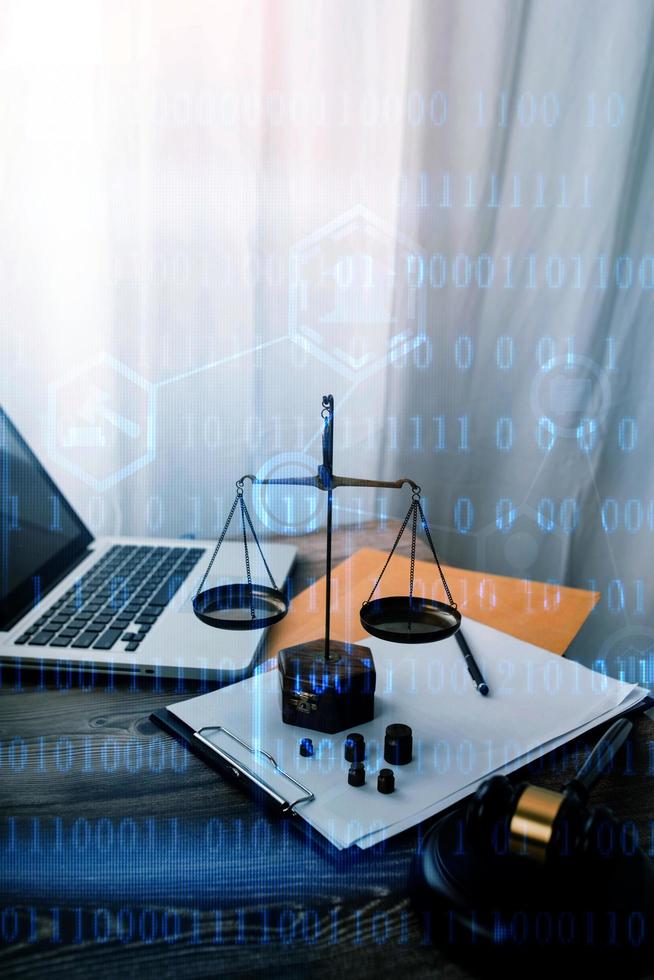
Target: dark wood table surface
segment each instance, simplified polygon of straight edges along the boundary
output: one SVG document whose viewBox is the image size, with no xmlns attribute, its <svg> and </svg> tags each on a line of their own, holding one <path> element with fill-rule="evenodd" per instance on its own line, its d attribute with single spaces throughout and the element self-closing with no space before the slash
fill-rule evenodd
<svg viewBox="0 0 654 980">
<path fill-rule="evenodd" d="M 216 775 L 148 720 L 151 710 L 201 692 L 189 682 L 154 683 L 142 678 L 119 680 L 62 671 L 56 677 L 4 671 L 0 691 L 0 977 L 146 977 L 224 976 L 347 977 L 389 976 L 458 978 L 481 975 L 454 961 L 446 949 L 433 948 L 407 897 L 407 874 L 422 831 L 416 828 L 355 857 L 311 845 L 283 820 L 271 820 L 245 795 Z M 638 717 L 625 761 L 596 789 L 594 800 L 610 805 L 618 817 L 635 820 L 642 845 L 650 846 L 652 723 L 645 715 Z M 571 776 L 588 742 L 561 750 L 546 764 L 517 775 L 554 788 Z M 335 564 L 360 546 L 390 547 L 396 532 L 391 524 L 385 529 L 338 530 L 333 538 Z M 301 553 L 293 577 L 296 592 L 323 573 L 324 534 L 294 539 Z M 429 557 L 425 546 L 419 546 L 419 557 Z"/>
</svg>

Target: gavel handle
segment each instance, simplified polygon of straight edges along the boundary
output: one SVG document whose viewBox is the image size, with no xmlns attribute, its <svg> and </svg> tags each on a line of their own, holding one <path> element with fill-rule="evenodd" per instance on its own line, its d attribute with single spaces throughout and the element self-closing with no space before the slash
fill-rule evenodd
<svg viewBox="0 0 654 980">
<path fill-rule="evenodd" d="M 633 727 L 632 722 L 626 718 L 621 718 L 616 721 L 604 734 L 598 742 L 575 776 L 564 788 L 564 792 L 575 792 L 584 805 L 590 793 L 597 782 L 609 768 L 614 758 L 628 737 Z"/>
</svg>

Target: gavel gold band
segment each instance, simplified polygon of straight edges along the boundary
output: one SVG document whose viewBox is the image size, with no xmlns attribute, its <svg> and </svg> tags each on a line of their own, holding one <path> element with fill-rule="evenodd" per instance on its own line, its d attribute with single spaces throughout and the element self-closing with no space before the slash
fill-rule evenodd
<svg viewBox="0 0 654 980">
<path fill-rule="evenodd" d="M 509 834 L 509 849 L 511 853 L 528 856 L 541 862 L 545 861 L 546 850 L 552 835 L 553 825 L 564 798 L 562 794 L 538 787 L 528 786 L 519 797 L 515 811 L 510 823 Z"/>
</svg>

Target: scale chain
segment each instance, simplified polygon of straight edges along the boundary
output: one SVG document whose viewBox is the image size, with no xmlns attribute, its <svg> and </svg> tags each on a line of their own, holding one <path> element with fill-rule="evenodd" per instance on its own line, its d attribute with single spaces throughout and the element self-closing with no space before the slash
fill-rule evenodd
<svg viewBox="0 0 654 980">
<path fill-rule="evenodd" d="M 415 569 L 416 540 L 417 532 L 417 503 L 415 500 L 412 505 L 413 514 L 412 525 L 411 551 L 410 562 L 410 575 L 409 598 L 410 607 L 412 606 L 413 600 L 414 579 Z"/>
<path fill-rule="evenodd" d="M 240 501 L 243 539 L 248 586 L 250 594 L 250 602 L 251 618 L 254 620 L 256 616 L 254 605 L 254 596 L 252 590 L 252 584 L 251 573 L 247 540 L 245 516 L 245 506 L 243 497 L 241 494 Z"/>
<path fill-rule="evenodd" d="M 239 487 L 221 534 L 203 576 L 195 593 L 196 598 L 200 593 L 210 573 L 221 546 L 225 538 L 236 508 L 240 500 L 246 569 L 248 581 L 251 590 L 251 572 L 245 526 L 245 520 L 249 527 L 272 586 L 274 590 L 279 591 L 262 549 L 248 510 L 243 497 L 242 488 Z M 256 613 L 254 609 L 254 599 L 252 595 L 251 608 L 252 619 L 256 618 Z"/>
<path fill-rule="evenodd" d="M 374 585 L 366 602 L 370 602 L 381 580 L 392 557 L 406 527 L 413 511 L 415 507 L 415 501 L 414 501 L 408 511 L 404 519 L 403 523 L 392 547 L 387 557 L 386 561 L 378 578 Z"/>
<path fill-rule="evenodd" d="M 195 597 L 199 595 L 213 565 L 219 550 L 223 542 L 239 500 L 239 494 L 237 493 L 226 521 L 209 563 L 196 592 Z"/>
<path fill-rule="evenodd" d="M 450 605 L 453 609 L 457 608 L 442 569 L 419 497 L 416 497 L 413 501 L 406 515 L 393 545 L 387 557 L 381 572 L 375 583 L 366 603 L 370 602 L 384 574 L 410 519 L 413 518 L 412 523 L 409 594 L 410 607 L 413 601 L 417 530 L 417 517 L 419 512 L 423 529 L 437 566 L 443 587 Z"/>
<path fill-rule="evenodd" d="M 255 530 L 250 517 L 248 509 L 243 501 L 243 507 L 247 521 L 255 543 L 258 549 L 260 555 L 273 588 L 277 591 L 279 590 L 271 572 L 263 552 Z"/>
<path fill-rule="evenodd" d="M 425 532 L 425 535 L 429 544 L 438 568 L 442 583 L 451 607 L 456 609 L 457 605 L 454 601 L 440 563 L 423 510 L 418 500 L 417 506 L 420 513 L 422 525 Z"/>
</svg>

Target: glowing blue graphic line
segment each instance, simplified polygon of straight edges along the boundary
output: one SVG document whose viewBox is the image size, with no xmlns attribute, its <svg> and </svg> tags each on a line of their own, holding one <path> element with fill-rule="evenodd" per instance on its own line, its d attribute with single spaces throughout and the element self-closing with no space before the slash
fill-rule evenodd
<svg viewBox="0 0 654 980">
<path fill-rule="evenodd" d="M 210 363 L 206 364 L 155 383 L 157 388 L 176 382 L 238 359 L 269 347 L 288 339 L 286 336 L 281 336 L 275 339 L 235 353 Z"/>
</svg>

